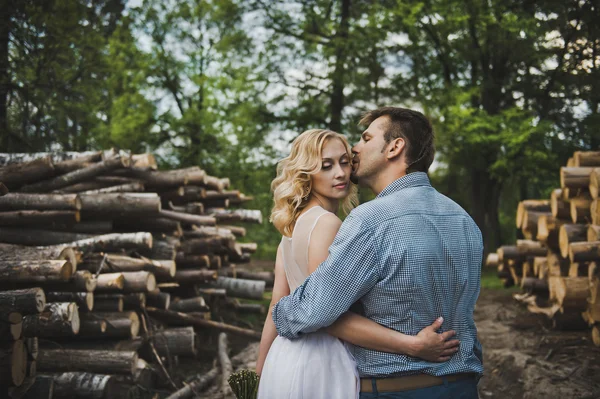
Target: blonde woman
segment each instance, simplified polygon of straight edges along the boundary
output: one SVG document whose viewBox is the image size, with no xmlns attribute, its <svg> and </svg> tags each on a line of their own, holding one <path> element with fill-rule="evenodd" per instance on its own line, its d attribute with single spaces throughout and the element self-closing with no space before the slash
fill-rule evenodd
<svg viewBox="0 0 600 399">
<path fill-rule="evenodd" d="M 349 311 L 327 329 L 308 334 L 294 341 L 278 336 L 271 314 L 273 306 L 282 298 L 298 287 L 327 257 L 329 248 L 341 224 L 341 220 L 336 216 L 340 205 L 347 214 L 357 203 L 357 188 L 350 182 L 351 164 L 350 146 L 343 135 L 328 130 L 309 130 L 298 136 L 293 143 L 290 155 L 278 164 L 276 177 L 272 183 L 274 202 L 271 221 L 283 236 L 277 252 L 273 293 L 271 304 L 263 330 L 257 363 L 257 372 L 261 377 L 258 398 L 263 399 L 298 398 L 315 399 L 358 398 L 358 375 L 354 359 L 343 341 L 380 351 L 405 354 L 431 361 L 446 361 L 457 351 L 458 341 L 449 339 L 455 332 L 436 333 L 442 323 L 441 318 L 415 336 L 408 336 L 384 327 L 373 321 Z"/>
</svg>

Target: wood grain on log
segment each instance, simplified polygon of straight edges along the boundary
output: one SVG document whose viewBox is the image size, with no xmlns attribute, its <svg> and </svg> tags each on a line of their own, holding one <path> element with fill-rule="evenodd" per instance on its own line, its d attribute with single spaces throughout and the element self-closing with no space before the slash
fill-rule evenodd
<svg viewBox="0 0 600 399">
<path fill-rule="evenodd" d="M 81 210 L 81 201 L 77 194 L 40 194 L 18 193 L 12 193 L 12 192 L 4 196 L 0 197 L 0 211 L 25 210 Z"/>
<path fill-rule="evenodd" d="M 17 386 L 21 385 L 26 377 L 27 365 L 27 355 L 23 340 L 10 341 L 0 342 L 0 384 L 4 386 L 11 384 Z"/>
<path fill-rule="evenodd" d="M 590 180 L 590 175 L 593 169 L 592 167 L 561 167 L 560 172 L 560 178 L 561 188 L 568 188 L 572 189 L 581 188 L 588 188 Z"/>
<path fill-rule="evenodd" d="M 575 167 L 581 167 L 600 166 L 600 151 L 575 151 L 573 157 Z"/>
<path fill-rule="evenodd" d="M 132 375 L 136 368 L 138 357 L 137 353 L 133 351 L 116 351 L 94 350 L 58 349 L 41 349 L 38 358 L 38 367 L 40 371 L 51 372 L 70 371 L 99 372 L 111 374 L 123 374 Z"/>
<path fill-rule="evenodd" d="M 568 257 L 569 251 L 569 245 L 572 243 L 586 241 L 587 235 L 587 227 L 582 224 L 565 224 L 560 227 L 559 234 L 559 245 L 561 254 L 564 258 Z"/>
<path fill-rule="evenodd" d="M 79 314 L 76 303 L 64 303 L 47 303 L 45 309 L 39 314 L 25 316 L 23 320 L 23 332 L 25 337 L 63 337 L 76 335 L 79 331 Z"/>
</svg>

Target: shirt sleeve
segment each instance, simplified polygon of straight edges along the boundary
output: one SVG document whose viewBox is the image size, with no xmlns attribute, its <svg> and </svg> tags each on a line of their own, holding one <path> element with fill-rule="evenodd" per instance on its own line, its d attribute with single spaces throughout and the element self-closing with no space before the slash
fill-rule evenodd
<svg viewBox="0 0 600 399">
<path fill-rule="evenodd" d="M 304 333 L 313 332 L 330 325 L 334 322 L 377 283 L 379 276 L 373 233 L 363 227 L 360 218 L 349 215 L 343 223 L 330 248 L 328 257 L 303 283 L 289 295 L 280 299 L 273 309 L 272 316 L 279 335 L 291 339 L 297 338 Z"/>
</svg>

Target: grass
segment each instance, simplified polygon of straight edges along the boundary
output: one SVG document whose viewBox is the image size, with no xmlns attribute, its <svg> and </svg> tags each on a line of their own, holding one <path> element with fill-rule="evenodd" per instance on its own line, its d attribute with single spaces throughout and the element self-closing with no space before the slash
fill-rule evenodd
<svg viewBox="0 0 600 399">
<path fill-rule="evenodd" d="M 482 268 L 481 281 L 481 289 L 499 289 L 511 291 L 519 291 L 521 287 L 513 286 L 509 288 L 504 288 L 502 280 L 497 277 L 497 273 L 496 269 L 492 268 L 487 268 Z"/>
</svg>

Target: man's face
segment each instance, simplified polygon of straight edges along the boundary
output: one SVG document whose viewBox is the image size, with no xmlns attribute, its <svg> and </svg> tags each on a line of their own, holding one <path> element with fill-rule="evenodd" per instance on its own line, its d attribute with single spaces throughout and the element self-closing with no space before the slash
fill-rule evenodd
<svg viewBox="0 0 600 399">
<path fill-rule="evenodd" d="M 381 116 L 373 121 L 363 133 L 360 140 L 352 149 L 354 155 L 353 160 L 353 168 L 351 178 L 352 182 L 368 186 L 370 181 L 375 175 L 383 170 L 386 164 L 385 149 L 387 147 L 384 139 L 384 135 L 389 121 L 389 116 Z"/>
</svg>

